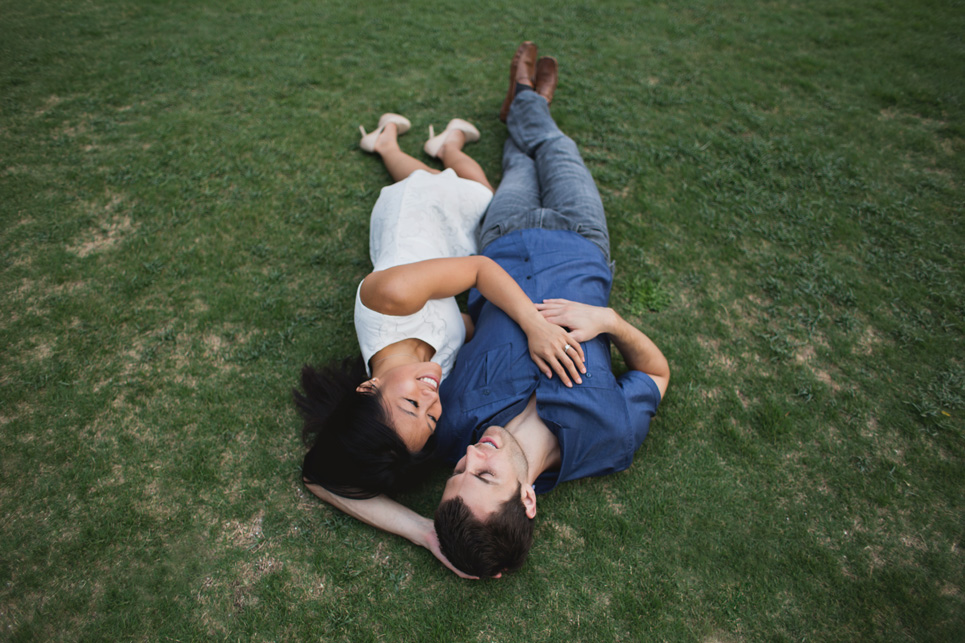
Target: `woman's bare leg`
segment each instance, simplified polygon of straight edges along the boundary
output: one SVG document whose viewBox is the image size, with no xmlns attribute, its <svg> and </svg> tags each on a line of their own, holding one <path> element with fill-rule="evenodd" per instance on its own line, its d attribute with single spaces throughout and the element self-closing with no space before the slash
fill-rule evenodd
<svg viewBox="0 0 965 643">
<path fill-rule="evenodd" d="M 480 165 L 472 158 L 462 151 L 465 141 L 465 134 L 460 130 L 452 129 L 446 138 L 437 155 L 447 169 L 453 169 L 459 177 L 478 182 L 491 191 L 495 192 Z"/>
<path fill-rule="evenodd" d="M 431 173 L 438 174 L 439 170 L 431 168 L 419 160 L 403 152 L 398 144 L 398 133 L 397 126 L 393 123 L 388 123 L 375 143 L 374 151 L 380 156 L 387 170 L 396 182 L 400 181 L 406 178 L 416 170 L 424 170 Z"/>
</svg>

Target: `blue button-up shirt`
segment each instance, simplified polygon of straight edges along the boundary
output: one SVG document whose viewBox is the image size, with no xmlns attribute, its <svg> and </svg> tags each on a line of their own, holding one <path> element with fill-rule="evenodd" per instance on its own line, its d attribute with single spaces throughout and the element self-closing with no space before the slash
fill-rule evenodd
<svg viewBox="0 0 965 643">
<path fill-rule="evenodd" d="M 453 370 L 443 383 L 440 391 L 443 411 L 436 435 L 439 455 L 455 464 L 490 425 L 502 426 L 523 411 L 530 397 L 535 393 L 538 415 L 559 440 L 562 460 L 561 470 L 543 473 L 536 482 L 537 493 L 549 491 L 560 482 L 621 471 L 629 466 L 635 452 L 648 433 L 650 422 L 660 401 L 659 388 L 650 376 L 634 370 L 617 377 L 611 372 L 610 341 L 605 334 L 582 344 L 587 371 L 581 383 L 567 389 L 556 375 L 548 380 L 531 360 L 525 333 L 504 313 L 472 289 L 469 298 L 469 311 L 475 323 L 475 335 L 460 351 Z M 563 298 L 598 306 L 607 306 L 613 276 L 602 253 L 596 246 L 572 231 L 529 229 L 507 234 L 487 246 L 484 253 L 502 266 L 535 303 L 551 298 Z"/>
</svg>

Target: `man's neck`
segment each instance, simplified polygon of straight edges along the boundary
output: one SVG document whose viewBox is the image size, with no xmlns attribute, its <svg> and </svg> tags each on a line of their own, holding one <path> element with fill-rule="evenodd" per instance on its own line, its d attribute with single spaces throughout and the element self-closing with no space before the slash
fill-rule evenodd
<svg viewBox="0 0 965 643">
<path fill-rule="evenodd" d="M 526 457 L 529 466 L 528 473 L 528 484 L 532 485 L 543 472 L 559 468 L 561 464 L 561 454 L 558 440 L 538 415 L 535 393 L 529 400 L 526 407 L 521 413 L 505 424 L 504 428 L 516 439 Z"/>
</svg>

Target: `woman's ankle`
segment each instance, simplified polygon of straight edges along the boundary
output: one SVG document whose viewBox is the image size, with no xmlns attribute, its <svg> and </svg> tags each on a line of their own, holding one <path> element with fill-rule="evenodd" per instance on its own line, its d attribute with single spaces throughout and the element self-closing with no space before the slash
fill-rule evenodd
<svg viewBox="0 0 965 643">
<path fill-rule="evenodd" d="M 385 152 L 392 151 L 398 148 L 398 129 L 395 123 L 390 122 L 386 124 L 382 131 L 375 142 L 373 151 L 381 155 Z"/>
<path fill-rule="evenodd" d="M 440 148 L 438 154 L 438 158 L 444 161 L 447 153 L 457 152 L 461 152 L 466 142 L 466 137 L 465 133 L 457 129 L 451 129 L 443 144 Z"/>
</svg>

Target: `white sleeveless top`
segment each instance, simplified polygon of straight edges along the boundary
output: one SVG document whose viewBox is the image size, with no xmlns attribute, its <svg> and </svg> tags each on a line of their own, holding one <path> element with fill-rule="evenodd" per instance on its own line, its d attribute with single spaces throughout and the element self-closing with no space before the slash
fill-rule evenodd
<svg viewBox="0 0 965 643">
<path fill-rule="evenodd" d="M 433 258 L 468 256 L 477 253 L 477 230 L 479 222 L 492 198 L 492 193 L 479 183 L 458 177 L 453 170 L 448 169 L 439 174 L 417 170 L 404 180 L 382 189 L 380 196 L 372 211 L 370 226 L 370 255 L 374 270 L 383 270 L 395 266 Z M 428 301 L 424 307 L 412 315 L 400 316 L 385 315 L 371 310 L 363 304 L 357 291 L 355 309 L 355 325 L 361 351 L 368 371 L 371 376 L 369 361 L 374 354 L 386 346 L 406 338 L 418 338 L 436 349 L 431 361 L 441 364 L 443 379 L 451 370 L 457 353 L 465 340 L 465 327 L 454 297 Z"/>
</svg>

